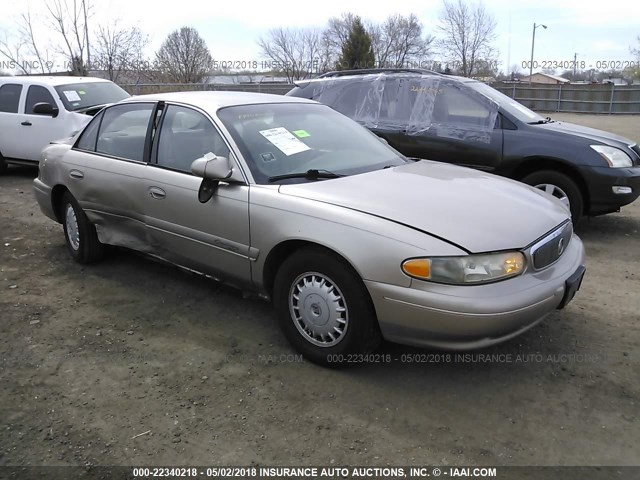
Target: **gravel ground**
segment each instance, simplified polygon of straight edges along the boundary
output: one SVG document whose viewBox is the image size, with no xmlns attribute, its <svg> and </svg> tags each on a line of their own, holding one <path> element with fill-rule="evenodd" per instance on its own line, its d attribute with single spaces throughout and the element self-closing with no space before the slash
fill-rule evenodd
<svg viewBox="0 0 640 480">
<path fill-rule="evenodd" d="M 40 214 L 30 188 L 34 170 L 14 168 L 0 181 L 0 465 L 202 465 L 225 464 L 371 465 L 398 464 L 495 465 L 638 465 L 640 456 L 640 328 L 640 201 L 616 214 L 590 219 L 578 230 L 588 250 L 587 274 L 580 292 L 567 308 L 511 342 L 462 357 L 388 344 L 381 349 L 396 360 L 386 364 L 368 364 L 338 371 L 320 368 L 297 357 L 277 329 L 270 305 L 256 299 L 244 299 L 240 292 L 126 251 L 112 251 L 104 262 L 84 267 L 72 262 L 66 251 L 61 227 Z M 605 117 L 624 135 L 630 123 L 618 117 Z M 572 116 L 571 121 L 601 125 L 603 117 Z M 633 117 L 635 139 L 639 139 L 638 117 Z"/>
</svg>

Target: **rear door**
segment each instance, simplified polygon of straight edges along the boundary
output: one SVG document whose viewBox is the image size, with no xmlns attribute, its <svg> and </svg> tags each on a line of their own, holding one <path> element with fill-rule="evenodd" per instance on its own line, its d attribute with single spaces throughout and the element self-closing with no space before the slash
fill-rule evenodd
<svg viewBox="0 0 640 480">
<path fill-rule="evenodd" d="M 221 182 L 214 197 L 205 204 L 198 202 L 198 192 L 202 179 L 191 173 L 191 162 L 209 153 L 229 158 L 230 152 L 229 147 L 210 119 L 202 111 L 179 105 L 167 105 L 162 116 L 161 126 L 153 147 L 152 162 L 146 172 L 144 188 L 145 213 L 150 240 L 158 254 L 169 261 L 205 273 L 239 283 L 250 282 L 249 186 Z"/>
<path fill-rule="evenodd" d="M 155 110 L 155 102 L 119 104 L 108 108 L 96 116 L 83 132 L 71 151 L 65 155 L 65 173 L 69 178 L 67 185 L 90 219 L 96 226 L 100 240 L 106 243 L 150 252 L 144 215 L 145 181 L 148 153 L 150 149 L 150 129 L 154 124 L 152 120 Z"/>
</svg>

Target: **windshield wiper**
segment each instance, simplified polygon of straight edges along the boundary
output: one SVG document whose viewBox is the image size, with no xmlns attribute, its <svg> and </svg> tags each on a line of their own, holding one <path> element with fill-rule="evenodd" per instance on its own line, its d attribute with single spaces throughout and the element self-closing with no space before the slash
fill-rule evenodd
<svg viewBox="0 0 640 480">
<path fill-rule="evenodd" d="M 337 174 L 326 170 L 311 169 L 304 172 L 292 173 L 273 176 L 269 177 L 268 180 L 271 183 L 280 180 L 286 179 L 303 178 L 311 180 L 325 179 L 329 179 L 343 177 L 344 175 Z"/>
<path fill-rule="evenodd" d="M 553 123 L 556 122 L 549 117 L 544 118 L 546 119 L 536 121 L 534 122 L 529 122 L 530 125 L 545 124 L 549 123 Z"/>
</svg>

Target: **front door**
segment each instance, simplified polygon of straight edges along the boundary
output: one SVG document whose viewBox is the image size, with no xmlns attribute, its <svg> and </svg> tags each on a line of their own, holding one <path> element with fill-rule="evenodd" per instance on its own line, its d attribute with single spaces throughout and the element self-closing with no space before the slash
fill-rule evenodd
<svg viewBox="0 0 640 480">
<path fill-rule="evenodd" d="M 208 153 L 229 157 L 229 149 L 210 119 L 197 110 L 177 105 L 166 105 L 159 132 L 155 141 L 151 164 L 146 173 L 145 196 L 145 212 L 149 237 L 160 256 L 174 263 L 233 282 L 245 283 L 250 281 L 249 186 L 221 183 L 214 197 L 205 204 L 198 201 L 198 192 L 202 179 L 192 174 L 190 168 L 192 162 Z"/>
</svg>

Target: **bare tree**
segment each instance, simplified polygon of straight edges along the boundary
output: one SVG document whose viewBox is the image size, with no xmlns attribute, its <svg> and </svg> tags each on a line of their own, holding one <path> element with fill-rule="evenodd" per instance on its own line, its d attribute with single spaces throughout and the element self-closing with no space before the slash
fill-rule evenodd
<svg viewBox="0 0 640 480">
<path fill-rule="evenodd" d="M 16 18 L 15 23 L 18 27 L 16 37 L 10 37 L 6 31 L 3 37 L 0 41 L 0 57 L 14 66 L 20 73 L 27 74 L 37 71 L 41 73 L 49 73 L 53 64 L 50 60 L 49 49 L 43 49 L 36 38 L 33 27 L 33 19 L 30 10 L 27 8 L 27 12 L 22 14 Z"/>
<path fill-rule="evenodd" d="M 312 73 L 321 71 L 325 68 L 324 61 L 326 54 L 326 45 L 323 40 L 323 33 L 315 29 L 293 29 L 280 27 L 270 30 L 266 36 L 259 39 L 258 43 L 263 57 L 271 61 L 274 69 L 282 72 L 289 82 L 309 77 Z"/>
<path fill-rule="evenodd" d="M 373 40 L 374 52 L 377 64 L 384 67 L 397 68 L 411 66 L 412 63 L 418 63 L 429 56 L 434 38 L 429 35 L 423 36 L 423 26 L 415 14 L 411 14 L 407 17 L 397 14 L 388 17 L 383 24 L 369 27 L 369 31 Z"/>
<path fill-rule="evenodd" d="M 213 59 L 204 39 L 200 36 L 195 28 L 186 26 L 169 34 L 156 54 L 156 59 L 158 66 L 170 81 L 185 83 L 198 83 L 203 81 L 204 77 L 213 67 Z"/>
<path fill-rule="evenodd" d="M 143 33 L 138 27 L 119 27 L 120 21 L 116 20 L 109 25 L 98 27 L 94 50 L 94 60 L 96 65 L 106 72 L 109 80 L 117 82 L 123 72 L 135 74 L 146 69 L 147 63 L 143 59 L 143 51 L 149 42 L 148 36 Z"/>
<path fill-rule="evenodd" d="M 477 69 L 477 64 L 480 59 L 488 62 L 496 55 L 491 44 L 495 37 L 496 21 L 485 9 L 481 2 L 474 6 L 470 6 L 462 0 L 443 0 L 443 10 L 440 16 L 440 24 L 438 28 L 440 35 L 437 45 L 448 60 L 457 65 L 459 73 L 464 76 L 471 77 Z"/>
<path fill-rule="evenodd" d="M 88 21 L 89 19 L 91 8 L 90 0 L 49 0 L 46 4 L 47 9 L 51 17 L 52 24 L 54 29 L 62 38 L 64 45 L 61 52 L 67 56 L 72 73 L 78 75 L 86 75 L 91 64 L 90 46 Z"/>
</svg>

